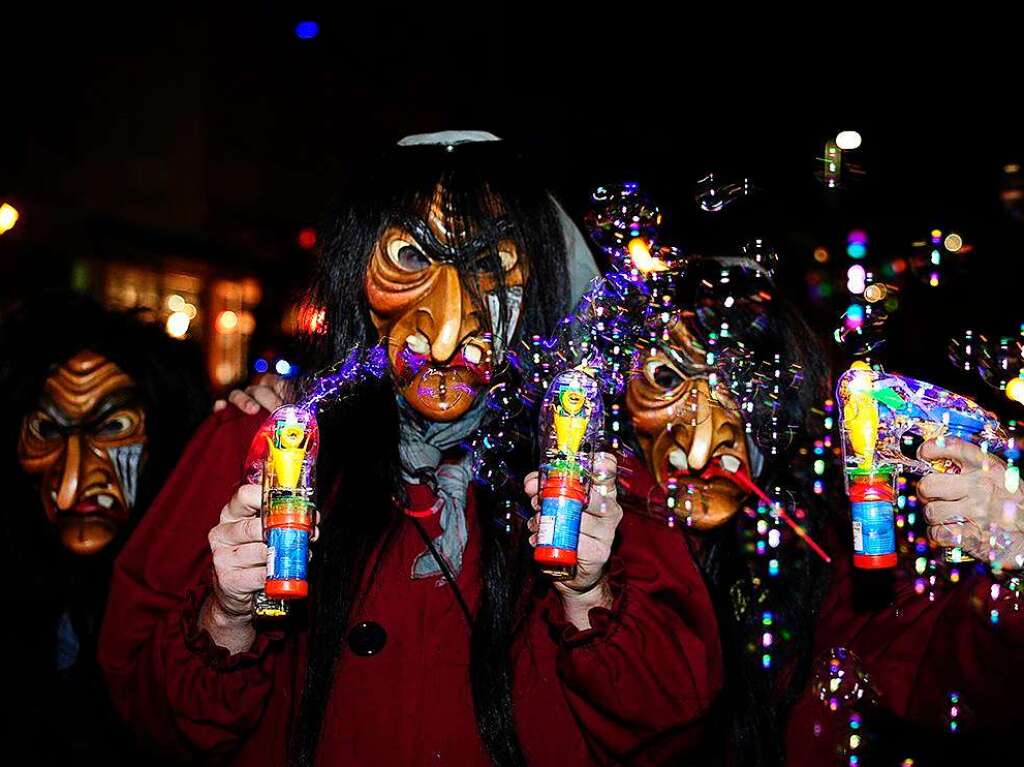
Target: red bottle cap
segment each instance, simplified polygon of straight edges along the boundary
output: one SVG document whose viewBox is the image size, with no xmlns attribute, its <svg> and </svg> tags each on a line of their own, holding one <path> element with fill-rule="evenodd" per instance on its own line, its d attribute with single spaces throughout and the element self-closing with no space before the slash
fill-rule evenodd
<svg viewBox="0 0 1024 767">
<path fill-rule="evenodd" d="M 308 596 L 308 581 L 302 580 L 286 579 L 288 580 L 269 580 L 266 582 L 265 589 L 267 596 L 279 599 L 291 599 L 304 598 Z"/>
<path fill-rule="evenodd" d="M 568 567 L 575 566 L 578 560 L 577 552 L 575 551 L 546 546 L 539 546 L 535 548 L 534 561 L 544 564 Z"/>
</svg>

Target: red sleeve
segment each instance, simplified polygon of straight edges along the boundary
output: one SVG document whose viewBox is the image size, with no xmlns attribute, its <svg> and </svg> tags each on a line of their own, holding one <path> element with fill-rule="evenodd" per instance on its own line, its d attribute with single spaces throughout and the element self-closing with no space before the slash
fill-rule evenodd
<svg viewBox="0 0 1024 767">
<path fill-rule="evenodd" d="M 838 645 L 849 648 L 859 657 L 879 694 L 881 705 L 906 720 L 932 727 L 945 726 L 950 716 L 951 695 L 956 695 L 961 720 L 969 728 L 971 718 L 988 727 L 1010 725 L 1015 718 L 1015 708 L 1005 703 L 1018 697 L 1024 685 L 1024 598 L 985 573 L 971 572 L 971 565 L 962 565 L 958 584 L 937 584 L 930 598 L 928 588 L 917 594 L 914 576 L 902 569 L 880 576 L 866 576 L 852 569 L 847 552 L 838 557 L 833 584 L 823 609 L 816 638 L 816 648 L 820 653 Z M 865 604 L 865 598 L 888 593 L 882 603 Z"/>
<path fill-rule="evenodd" d="M 192 748 L 207 754 L 231 750 L 258 722 L 267 700 L 273 663 L 282 650 L 271 634 L 260 634 L 251 652 L 231 656 L 196 625 L 198 610 L 206 596 L 212 568 L 207 533 L 217 522 L 223 506 L 239 486 L 246 449 L 260 422 L 260 416 L 245 416 L 231 408 L 209 417 L 190 442 L 173 473 L 116 560 L 97 656 L 110 686 L 112 699 L 120 714 L 141 733 L 165 750 L 188 754 Z"/>
<path fill-rule="evenodd" d="M 715 610 L 682 531 L 632 511 L 627 499 L 619 498 L 625 510 L 609 572 L 613 596 L 612 609 L 594 608 L 589 613 L 591 628 L 582 632 L 564 620 L 560 599 L 554 592 L 548 597 L 546 615 L 558 645 L 557 668 L 568 702 L 595 755 L 604 763 L 655 764 L 670 763 L 697 746 L 702 738 L 703 720 L 724 680 Z"/>
</svg>

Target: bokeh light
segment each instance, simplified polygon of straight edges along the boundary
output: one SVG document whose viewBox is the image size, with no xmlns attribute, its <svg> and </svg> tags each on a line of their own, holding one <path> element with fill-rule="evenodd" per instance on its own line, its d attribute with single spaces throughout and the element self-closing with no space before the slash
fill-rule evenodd
<svg viewBox="0 0 1024 767">
<path fill-rule="evenodd" d="M 319 33 L 319 26 L 318 22 L 310 20 L 298 22 L 295 27 L 295 34 L 297 38 L 304 40 L 308 40 L 316 38 Z"/>
<path fill-rule="evenodd" d="M 848 130 L 839 132 L 835 138 L 835 143 L 838 148 L 842 150 L 854 150 L 859 148 L 862 143 L 862 137 L 860 133 L 856 131 Z"/>
<path fill-rule="evenodd" d="M 6 202 L 0 205 L 0 234 L 4 234 L 15 226 L 20 216 L 19 211 L 13 206 Z"/>
<path fill-rule="evenodd" d="M 183 338 L 188 332 L 191 320 L 188 314 L 183 311 L 175 311 L 167 317 L 165 328 L 169 336 L 176 338 Z"/>
</svg>

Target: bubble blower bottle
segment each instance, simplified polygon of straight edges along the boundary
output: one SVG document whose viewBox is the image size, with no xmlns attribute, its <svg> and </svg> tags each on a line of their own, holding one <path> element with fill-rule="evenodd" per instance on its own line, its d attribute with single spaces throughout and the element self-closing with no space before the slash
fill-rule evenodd
<svg viewBox="0 0 1024 767">
<path fill-rule="evenodd" d="M 854 566 L 866 569 L 890 568 L 897 564 L 894 521 L 895 485 L 899 473 L 922 476 L 933 471 L 958 472 L 960 467 L 945 461 L 930 463 L 904 452 L 904 448 L 926 440 L 953 437 L 973 443 L 988 451 L 998 451 L 1009 445 L 1009 439 L 996 417 L 969 399 L 926 382 L 874 369 L 858 360 L 839 379 L 837 387 L 846 487 L 851 503 L 854 543 Z M 971 561 L 957 546 L 946 550 L 944 556 L 947 562 Z"/>
<path fill-rule="evenodd" d="M 267 551 L 267 578 L 264 590 L 254 597 L 254 612 L 258 617 L 271 618 L 287 615 L 289 600 L 305 598 L 308 594 L 307 567 L 309 556 L 309 540 L 313 530 L 315 517 L 316 463 L 319 445 L 318 423 L 310 408 L 287 404 L 277 409 L 267 418 L 252 442 L 246 462 L 246 481 L 262 484 L 261 516 Z"/>
<path fill-rule="evenodd" d="M 555 580 L 568 580 L 575 577 L 580 527 L 583 511 L 588 501 L 593 472 L 594 448 L 603 426 L 603 406 L 600 386 L 587 368 L 581 366 L 561 373 L 553 380 L 542 401 L 539 420 L 541 458 L 540 477 L 540 520 L 534 558 L 543 573 Z"/>
</svg>

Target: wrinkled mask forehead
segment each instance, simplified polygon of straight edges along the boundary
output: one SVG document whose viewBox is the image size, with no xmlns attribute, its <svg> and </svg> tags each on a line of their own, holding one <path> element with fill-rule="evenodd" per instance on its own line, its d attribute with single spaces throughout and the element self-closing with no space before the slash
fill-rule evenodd
<svg viewBox="0 0 1024 767">
<path fill-rule="evenodd" d="M 114 363 L 95 352 L 83 351 L 56 367 L 44 384 L 38 407 L 23 418 L 18 447 L 19 460 L 24 471 L 37 479 L 46 516 L 57 528 L 63 544 L 75 554 L 92 554 L 106 547 L 126 525 L 137 498 L 139 476 L 146 457 L 147 432 L 145 412 L 140 403 L 133 379 Z"/>
</svg>

